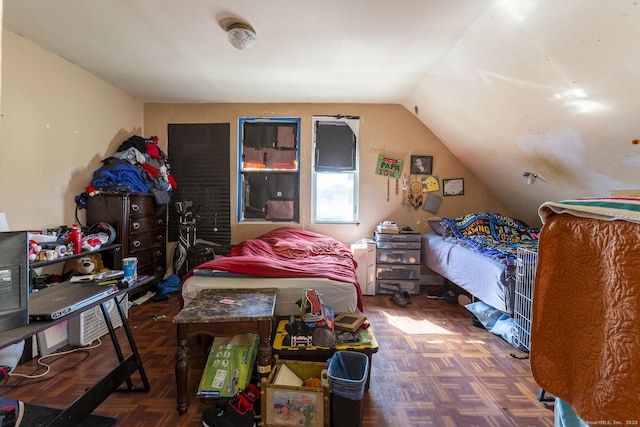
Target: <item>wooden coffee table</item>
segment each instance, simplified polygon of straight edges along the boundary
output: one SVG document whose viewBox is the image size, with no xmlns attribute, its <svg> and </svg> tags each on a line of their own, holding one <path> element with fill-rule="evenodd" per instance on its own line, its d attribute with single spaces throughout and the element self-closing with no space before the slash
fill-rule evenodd
<svg viewBox="0 0 640 427">
<path fill-rule="evenodd" d="M 246 332 L 257 333 L 260 340 L 257 359 L 258 371 L 259 375 L 266 376 L 270 372 L 272 363 L 272 348 L 270 344 L 276 297 L 276 288 L 265 288 L 263 289 L 205 289 L 199 292 L 196 297 L 175 316 L 173 321 L 177 326 L 177 349 L 175 359 L 175 370 L 177 390 L 177 407 L 179 414 L 185 414 L 188 410 L 190 403 L 188 388 L 190 373 L 190 347 L 188 341 L 189 336 L 197 334 L 205 334 L 211 336 L 230 336 Z"/>
</svg>

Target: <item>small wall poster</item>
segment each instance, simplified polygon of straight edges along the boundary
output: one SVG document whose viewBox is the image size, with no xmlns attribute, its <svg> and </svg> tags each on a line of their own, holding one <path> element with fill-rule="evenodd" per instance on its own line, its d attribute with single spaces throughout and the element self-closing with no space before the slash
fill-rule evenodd
<svg viewBox="0 0 640 427">
<path fill-rule="evenodd" d="M 391 177 L 398 179 L 401 177 L 401 173 L 403 164 L 403 159 L 396 159 L 382 155 L 379 155 L 376 170 L 376 174 Z"/>
<path fill-rule="evenodd" d="M 422 184 L 422 192 L 427 192 L 438 191 L 440 188 L 438 181 L 438 178 L 433 176 L 429 176 L 421 180 Z"/>
</svg>

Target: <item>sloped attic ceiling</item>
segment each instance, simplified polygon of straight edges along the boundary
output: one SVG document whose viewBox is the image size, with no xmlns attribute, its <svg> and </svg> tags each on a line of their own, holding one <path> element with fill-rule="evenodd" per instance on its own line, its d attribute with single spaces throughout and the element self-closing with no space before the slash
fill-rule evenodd
<svg viewBox="0 0 640 427">
<path fill-rule="evenodd" d="M 4 0 L 4 26 L 100 77 L 145 102 L 396 103 L 404 105 L 437 134 L 453 153 L 519 217 L 535 224 L 537 207 L 544 201 L 587 196 L 607 196 L 612 189 L 639 188 L 640 146 L 631 143 L 640 136 L 635 121 L 640 91 L 637 71 L 640 67 L 640 6 L 634 1 L 567 0 L 562 2 L 547 0 L 400 0 L 393 2 L 373 2 L 366 0 L 310 2 L 274 0 L 268 2 L 204 0 L 119 0 L 103 2 Z M 241 52 L 230 46 L 220 23 L 231 17 L 250 23 L 259 34 L 256 47 Z M 527 170 L 545 178 L 528 187 L 521 175 Z"/>
</svg>

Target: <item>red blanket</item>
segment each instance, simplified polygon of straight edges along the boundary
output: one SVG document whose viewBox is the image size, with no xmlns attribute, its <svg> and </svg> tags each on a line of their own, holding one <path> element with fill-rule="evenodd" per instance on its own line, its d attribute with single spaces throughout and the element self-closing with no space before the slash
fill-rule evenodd
<svg viewBox="0 0 640 427">
<path fill-rule="evenodd" d="M 358 300 L 358 308 L 363 312 L 362 293 L 356 274 L 356 264 L 349 246 L 328 236 L 305 230 L 289 227 L 281 227 L 253 239 L 246 240 L 233 247 L 228 256 L 205 262 L 196 268 L 201 269 L 209 269 L 256 276 L 289 278 L 296 277 L 320 277 L 354 284 L 357 290 Z M 184 277 L 183 281 L 192 275 L 192 270 Z"/>
</svg>

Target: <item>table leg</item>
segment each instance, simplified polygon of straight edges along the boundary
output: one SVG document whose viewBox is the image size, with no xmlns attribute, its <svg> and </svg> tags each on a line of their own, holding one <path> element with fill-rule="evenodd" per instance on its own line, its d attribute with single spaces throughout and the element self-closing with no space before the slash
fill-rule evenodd
<svg viewBox="0 0 640 427">
<path fill-rule="evenodd" d="M 190 402 L 189 403 L 188 389 L 190 370 L 190 350 L 188 342 L 188 324 L 177 324 L 177 347 L 175 359 L 175 369 L 177 392 L 177 409 L 180 415 L 185 414 L 188 410 Z"/>
<path fill-rule="evenodd" d="M 269 320 L 259 321 L 258 328 L 260 341 L 258 349 L 258 364 L 257 368 L 259 376 L 268 376 L 271 370 L 272 362 L 272 351 L 271 340 L 272 322 Z"/>
</svg>

